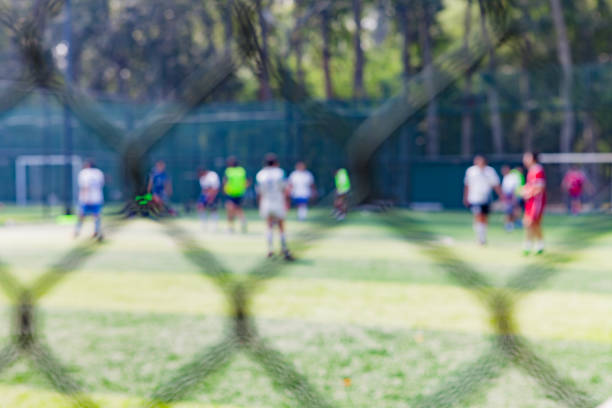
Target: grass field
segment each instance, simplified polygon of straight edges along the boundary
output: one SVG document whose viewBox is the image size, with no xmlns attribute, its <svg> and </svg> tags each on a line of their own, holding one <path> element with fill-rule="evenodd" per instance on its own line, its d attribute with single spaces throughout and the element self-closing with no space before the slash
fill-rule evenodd
<svg viewBox="0 0 612 408">
<path fill-rule="evenodd" d="M 493 332 L 489 312 L 474 293 L 452 278 L 421 242 L 407 240 L 379 215 L 357 212 L 300 253 L 299 260 L 257 290 L 252 299 L 252 310 L 260 335 L 286 358 L 333 407 L 409 407 L 444 388 L 459 369 L 479 359 L 490 347 Z M 183 255 L 162 224 L 137 219 L 126 224 L 100 247 L 83 267 L 68 276 L 40 300 L 38 324 L 48 346 L 95 402 L 107 407 L 141 407 L 157 384 L 163 383 L 194 356 L 223 339 L 229 308 L 223 292 Z M 547 220 L 547 238 L 552 256 L 568 256 L 543 283 L 520 299 L 516 307 L 517 326 L 539 356 L 550 362 L 563 375 L 600 402 L 612 396 L 612 271 L 610 260 L 612 229 L 604 229 L 610 222 L 607 216 L 566 217 L 550 215 Z M 441 244 L 496 285 L 502 286 L 515 274 L 538 260 L 521 256 L 521 232 L 507 233 L 502 230 L 500 216 L 493 217 L 489 246 L 481 249 L 473 241 L 469 213 L 404 213 L 437 238 Z M 6 268 L 22 282 L 32 282 L 75 244 L 69 225 L 57 225 L 34 214 L 5 208 L 0 213 L 0 257 Z M 293 396 L 266 375 L 266 370 L 244 353 L 237 353 L 223 370 L 214 373 L 173 407 L 298 407 Z M 494 378 L 456 402 L 458 406 L 483 407 L 562 407 L 538 382 L 510 363 Z M 185 218 L 173 221 L 198 238 L 198 244 L 213 253 L 231 272 L 244 275 L 261 260 L 265 250 L 262 225 L 252 213 L 249 234 L 207 233 L 195 219 Z M 58 407 L 71 406 L 27 360 L 21 360 L 0 373 L 0 407 Z M 9 342 L 13 310 L 6 295 L 0 295 L 0 345 Z M 290 222 L 291 238 L 317 224 Z"/>
</svg>

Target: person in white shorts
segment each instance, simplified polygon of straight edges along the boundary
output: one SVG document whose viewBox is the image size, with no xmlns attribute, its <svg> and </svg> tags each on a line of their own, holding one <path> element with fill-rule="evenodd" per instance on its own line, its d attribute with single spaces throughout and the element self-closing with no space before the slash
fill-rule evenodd
<svg viewBox="0 0 612 408">
<path fill-rule="evenodd" d="M 260 216 L 267 221 L 267 231 L 268 257 L 274 256 L 273 244 L 274 226 L 278 226 L 280 237 L 282 252 L 285 260 L 291 261 L 293 258 L 288 248 L 285 232 L 285 220 L 287 212 L 289 199 L 288 188 L 284 172 L 279 166 L 279 162 L 277 156 L 272 153 L 266 155 L 264 162 L 264 168 L 259 171 L 256 176 L 256 188 L 259 206 Z"/>
<path fill-rule="evenodd" d="M 494 189 L 499 197 L 503 197 L 500 185 L 500 179 L 496 172 L 492 167 L 488 166 L 485 157 L 481 155 L 477 155 L 474 159 L 474 165 L 467 169 L 464 181 L 464 195 L 463 200 L 465 205 L 469 207 L 474 216 L 474 229 L 476 233 L 478 241 L 481 245 L 485 245 L 487 241 L 487 233 L 488 217 L 490 210 L 490 206 L 492 199 L 492 193 Z"/>
<path fill-rule="evenodd" d="M 289 183 L 291 198 L 293 205 L 297 207 L 297 216 L 300 221 L 305 221 L 308 213 L 308 205 L 310 201 L 316 193 L 316 189 L 313 175 L 306 167 L 304 162 L 301 161 L 296 164 L 295 169 L 289 176 Z"/>
<path fill-rule="evenodd" d="M 104 202 L 103 192 L 104 182 L 104 175 L 102 171 L 95 166 L 92 160 L 87 160 L 84 165 L 78 176 L 79 197 L 79 204 L 78 221 L 75 230 L 75 238 L 79 235 L 85 216 L 93 216 L 95 220 L 95 231 L 93 237 L 102 240 L 101 223 L 101 213 Z"/>
</svg>

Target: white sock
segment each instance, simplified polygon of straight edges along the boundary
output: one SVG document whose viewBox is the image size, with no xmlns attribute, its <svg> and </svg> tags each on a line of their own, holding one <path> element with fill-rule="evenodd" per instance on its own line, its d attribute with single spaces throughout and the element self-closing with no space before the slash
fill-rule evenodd
<svg viewBox="0 0 612 408">
<path fill-rule="evenodd" d="M 95 218 L 95 233 L 96 235 L 100 235 L 101 233 L 101 217 L 99 216 Z"/>
<path fill-rule="evenodd" d="M 474 224 L 474 228 L 477 236 L 478 241 L 482 244 L 486 243 L 487 233 L 487 226 L 486 224 L 478 222 Z"/>
<path fill-rule="evenodd" d="M 533 248 L 533 242 L 530 240 L 526 240 L 524 244 L 524 250 L 529 251 Z"/>
<path fill-rule="evenodd" d="M 284 232 L 283 231 L 280 235 L 281 245 L 282 249 L 284 252 L 287 251 L 287 246 L 286 237 Z"/>
<path fill-rule="evenodd" d="M 545 246 L 543 241 L 541 240 L 539 240 L 535 242 L 535 250 L 537 251 L 543 251 Z"/>
<path fill-rule="evenodd" d="M 308 208 L 306 205 L 300 205 L 297 211 L 298 219 L 303 221 L 304 220 L 307 218 Z"/>
<path fill-rule="evenodd" d="M 270 253 L 273 252 L 273 230 L 272 228 L 268 228 L 267 232 L 267 236 L 268 250 Z"/>
</svg>

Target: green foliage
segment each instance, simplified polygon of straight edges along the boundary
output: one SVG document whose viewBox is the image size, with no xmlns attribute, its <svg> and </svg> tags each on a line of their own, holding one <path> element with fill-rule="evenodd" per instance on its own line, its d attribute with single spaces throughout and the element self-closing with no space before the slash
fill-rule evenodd
<svg viewBox="0 0 612 408">
<path fill-rule="evenodd" d="M 107 94 L 138 101 L 174 100 L 176 91 L 189 75 L 208 61 L 232 49 L 237 34 L 229 12 L 232 2 L 219 0 L 212 1 L 178 0 L 170 3 L 163 0 L 137 0 L 126 2 L 111 0 L 73 0 L 72 39 L 72 58 L 77 84 L 88 92 Z M 364 81 L 367 99 L 382 100 L 396 93 L 404 80 L 412 77 L 423 68 L 423 48 L 417 25 L 426 11 L 431 20 L 430 30 L 435 58 L 464 39 L 466 0 L 362 0 L 362 42 L 365 55 Z M 313 98 L 322 99 L 326 97 L 323 65 L 322 12 L 329 14 L 331 79 L 335 99 L 352 100 L 355 65 L 354 44 L 355 26 L 351 1 L 302 0 L 293 2 L 262 0 L 263 16 L 268 29 L 267 38 L 272 57 L 287 60 L 299 82 L 298 57 L 302 61 L 303 85 Z M 483 64 L 475 68 L 478 77 L 520 74 L 523 70 L 531 73 L 530 88 L 535 98 L 541 96 L 554 103 L 544 111 L 535 111 L 531 117 L 533 129 L 546 129 L 540 149 L 558 150 L 557 133 L 561 123 L 558 116 L 560 72 L 557 54 L 557 40 L 548 0 L 496 0 L 483 3 L 494 28 L 503 31 L 511 27 L 513 35 L 496 51 L 498 73 L 487 73 Z M 612 10 L 609 0 L 590 0 L 581 2 L 562 1 L 575 70 L 580 71 L 593 66 L 593 72 L 611 60 Z M 587 150 L 611 145 L 612 124 L 605 108 L 612 98 L 609 82 L 596 78 L 576 78 L 572 104 L 578 105 L 575 150 Z M 205 101 L 252 101 L 258 98 L 261 78 L 245 66 Z M 0 53 L 4 59 L 0 67 L 0 89 L 23 69 L 25 63 L 14 43 L 19 40 L 5 23 L 0 28 Z M 17 21 L 31 13 L 35 1 L 10 2 L 5 0 L 0 8 L 1 21 Z M 51 51 L 63 40 L 64 14 L 59 7 L 45 34 L 45 46 Z M 520 115 L 512 115 L 503 124 L 516 132 L 507 132 L 505 146 L 510 150 L 523 147 Z M 519 112 L 526 109 L 526 102 L 516 86 L 510 94 L 500 89 L 501 103 Z M 472 0 L 471 18 L 472 32 L 479 32 L 478 0 Z M 585 140 L 582 131 L 592 117 L 595 124 L 596 142 Z M 276 98 L 280 98 L 279 85 L 272 79 L 271 86 Z M 490 133 L 487 116 L 483 116 L 483 132 Z M 454 109 L 463 109 L 462 100 L 454 99 Z M 465 78 L 460 78 L 455 90 L 462 91 Z M 454 125 L 452 137 L 458 139 L 460 127 Z M 410 59 L 408 67 L 403 59 L 404 46 Z M 591 113 L 585 117 L 581 109 L 588 109 Z M 474 98 L 485 96 L 480 89 Z M 260 38 L 259 22 L 254 20 Z M 446 151 L 457 154 L 457 148 Z M 450 144 L 459 147 L 456 140 Z"/>
</svg>

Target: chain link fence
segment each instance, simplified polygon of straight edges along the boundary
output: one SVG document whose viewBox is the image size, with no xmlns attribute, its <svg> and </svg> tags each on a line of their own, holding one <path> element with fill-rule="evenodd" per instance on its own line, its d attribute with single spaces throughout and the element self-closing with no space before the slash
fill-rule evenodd
<svg viewBox="0 0 612 408">
<path fill-rule="evenodd" d="M 120 157 L 125 181 L 133 197 L 107 227 L 107 239 L 112 240 L 132 218 L 142 215 L 160 224 L 186 257 L 225 295 L 232 310 L 223 340 L 202 351 L 173 373 L 165 373 L 166 380 L 151 391 L 144 407 L 160 407 L 187 398 L 207 377 L 225 367 L 236 353 L 244 353 L 263 368 L 276 386 L 292 394 L 297 405 L 307 407 L 333 407 L 333 400 L 320 393 L 290 361 L 261 337 L 250 306 L 259 286 L 283 273 L 286 263 L 277 259 L 267 259 L 243 275 L 227 269 L 187 231 L 142 196 L 145 190 L 145 156 L 188 112 L 200 104 L 238 69 L 245 66 L 258 73 L 264 66 L 273 74 L 285 99 L 299 106 L 302 112 L 321 126 L 321 132 L 345 147 L 356 187 L 352 205 L 358 205 L 372 200 L 371 159 L 379 146 L 404 122 L 425 106 L 433 95 L 443 91 L 466 71 L 475 68 L 492 44 L 499 45 L 516 33 L 504 21 L 503 8 L 491 10 L 497 29 L 485 40 L 476 36 L 467 48 L 463 46 L 449 52 L 412 81 L 403 93 L 377 110 L 357 128 L 321 103 L 313 102 L 305 91 L 296 84 L 280 56 L 264 57 L 252 19 L 254 10 L 246 2 L 236 1 L 233 11 L 239 39 L 235 52 L 199 66 L 177 92 L 176 102 L 157 109 L 141 126 L 127 134 L 108 120 L 83 93 L 69 85 L 48 56 L 43 40 L 46 21 L 62 9 L 62 0 L 39 0 L 27 18 L 17 20 L 4 5 L 0 11 L 0 21 L 12 31 L 28 69 L 14 87 L 0 97 L 0 110 L 6 110 L 20 102 L 37 87 L 45 89 L 70 109 L 76 118 Z M 407 241 L 418 246 L 434 263 L 479 300 L 489 314 L 494 337 L 482 356 L 462 367 L 442 382 L 441 388 L 417 401 L 417 407 L 439 407 L 460 406 L 463 399 L 489 384 L 508 366 L 515 365 L 538 382 L 552 399 L 568 407 L 596 407 L 598 402 L 537 354 L 518 330 L 513 308 L 524 297 L 557 274 L 560 267 L 597 238 L 597 233 L 578 237 L 575 230 L 568 230 L 569 250 L 562 255 L 553 253 L 537 259 L 521 270 L 503 287 L 498 287 L 438 240 L 423 224 L 407 215 L 388 211 L 381 216 L 390 228 Z M 14 304 L 11 342 L 0 351 L 0 373 L 20 359 L 28 359 L 46 377 L 53 388 L 70 399 L 78 407 L 96 407 L 66 367 L 45 344 L 36 324 L 38 303 L 50 290 L 58 285 L 100 249 L 98 242 L 85 242 L 74 247 L 31 284 L 26 285 L 11 273 L 8 265 L 0 266 L 0 287 Z M 313 220 L 317 228 L 307 229 L 294 237 L 293 247 L 298 256 L 339 225 L 326 216 Z M 592 230 L 605 234 L 612 227 L 598 222 Z"/>
</svg>

